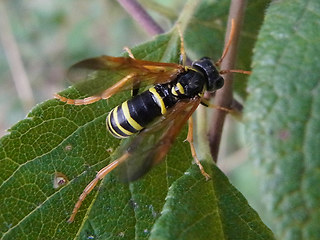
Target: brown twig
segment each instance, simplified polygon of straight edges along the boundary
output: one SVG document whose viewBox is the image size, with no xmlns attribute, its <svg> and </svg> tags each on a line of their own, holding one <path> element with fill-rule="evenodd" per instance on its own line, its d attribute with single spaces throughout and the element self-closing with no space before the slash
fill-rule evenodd
<svg viewBox="0 0 320 240">
<path fill-rule="evenodd" d="M 232 0 L 230 6 L 227 32 L 225 38 L 225 45 L 228 41 L 230 32 L 231 24 L 231 20 L 234 19 L 235 26 L 235 30 L 231 45 L 226 56 L 223 60 L 221 64 L 221 70 L 230 69 L 234 69 L 235 62 L 237 54 L 237 48 L 240 32 L 241 27 L 244 16 L 244 12 L 246 5 L 246 0 Z M 213 158 L 216 163 L 217 161 L 224 122 L 227 112 L 220 110 L 214 110 L 208 136 L 209 140 L 210 151 Z M 233 78 L 231 73 L 224 74 L 225 83 L 224 87 L 216 93 L 214 104 L 218 106 L 224 107 L 230 109 L 233 102 L 232 86 L 233 82 Z"/>
<path fill-rule="evenodd" d="M 0 39 L 4 49 L 11 72 L 12 76 L 18 95 L 23 106 L 26 111 L 29 111 L 32 106 L 34 102 L 33 96 L 29 80 L 26 73 L 21 57 L 19 49 L 14 36 L 12 32 L 4 1 L 0 2 Z"/>
<path fill-rule="evenodd" d="M 143 27 L 144 27 L 149 34 L 154 35 L 164 33 L 164 31 L 152 18 L 140 4 L 134 0 L 117 0 L 129 14 Z M 181 12 L 179 19 L 178 19 L 176 24 L 178 24 L 182 33 L 182 35 L 184 31 L 189 22 L 192 15 L 196 8 L 199 3 L 199 0 L 190 0 L 185 3 L 184 7 Z M 186 63 L 190 65 L 192 61 L 186 56 Z"/>
<path fill-rule="evenodd" d="M 127 12 L 144 28 L 146 32 L 152 35 L 155 35 L 163 33 L 164 31 L 153 19 L 145 10 L 136 0 L 118 0 L 118 1 Z"/>
</svg>

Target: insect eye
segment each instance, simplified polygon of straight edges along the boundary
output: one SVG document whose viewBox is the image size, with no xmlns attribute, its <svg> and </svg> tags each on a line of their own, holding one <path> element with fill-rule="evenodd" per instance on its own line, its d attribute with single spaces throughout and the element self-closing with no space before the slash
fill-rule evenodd
<svg viewBox="0 0 320 240">
<path fill-rule="evenodd" d="M 215 88 L 216 90 L 222 88 L 224 84 L 224 80 L 222 76 L 219 76 L 215 81 Z"/>
<path fill-rule="evenodd" d="M 224 83 L 224 80 L 222 76 L 214 74 L 216 76 L 210 76 L 212 77 L 208 78 L 207 83 L 207 91 L 208 91 L 212 92 L 217 90 L 223 87 Z"/>
<path fill-rule="evenodd" d="M 192 66 L 201 72 L 203 72 L 202 73 L 206 79 L 206 87 L 207 91 L 214 91 L 221 88 L 224 84 L 224 80 L 222 76 L 221 76 L 219 72 L 213 64 L 210 58 L 204 57 L 199 60 L 194 62 L 193 62 Z"/>
</svg>

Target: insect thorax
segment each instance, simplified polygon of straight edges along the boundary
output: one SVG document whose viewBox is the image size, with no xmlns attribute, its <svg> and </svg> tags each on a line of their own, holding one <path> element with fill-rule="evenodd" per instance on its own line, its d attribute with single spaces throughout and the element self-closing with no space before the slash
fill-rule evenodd
<svg viewBox="0 0 320 240">
<path fill-rule="evenodd" d="M 203 93 L 206 80 L 202 73 L 199 72 L 193 69 L 188 69 L 187 71 L 181 74 L 177 77 L 176 83 L 174 83 L 171 89 L 171 93 L 179 99 L 193 98 L 194 97 L 202 94 Z"/>
</svg>

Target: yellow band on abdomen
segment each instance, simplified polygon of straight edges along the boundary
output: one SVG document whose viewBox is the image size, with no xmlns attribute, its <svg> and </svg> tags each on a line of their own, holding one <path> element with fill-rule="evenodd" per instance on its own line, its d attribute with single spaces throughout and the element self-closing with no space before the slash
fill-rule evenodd
<svg viewBox="0 0 320 240">
<path fill-rule="evenodd" d="M 150 88 L 149 90 L 154 96 L 157 102 L 157 103 L 161 109 L 161 114 L 163 115 L 165 114 L 167 110 L 165 106 L 164 102 L 160 95 L 156 90 L 154 87 Z"/>
<path fill-rule="evenodd" d="M 126 101 L 122 103 L 122 110 L 125 116 L 125 117 L 130 125 L 136 130 L 139 131 L 143 129 L 143 127 L 139 124 L 131 117 L 130 112 L 129 110 L 127 101 Z"/>
</svg>

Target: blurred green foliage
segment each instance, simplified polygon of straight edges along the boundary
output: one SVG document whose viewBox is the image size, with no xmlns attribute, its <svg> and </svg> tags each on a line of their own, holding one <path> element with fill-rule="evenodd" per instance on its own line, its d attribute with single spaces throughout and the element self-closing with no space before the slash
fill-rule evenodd
<svg viewBox="0 0 320 240">
<path fill-rule="evenodd" d="M 302 0 L 285 0 L 270 4 L 256 44 L 253 62 L 253 73 L 248 84 L 250 93 L 246 103 L 245 117 L 247 126 L 247 138 L 251 145 L 250 159 L 255 159 L 259 166 L 263 200 L 267 208 L 273 215 L 272 225 L 275 233 L 279 239 L 287 240 L 298 239 L 318 240 L 320 236 L 319 220 L 320 186 L 320 95 L 320 34 L 319 30 L 320 22 L 320 2 L 316 0 L 310 0 L 306 3 Z"/>
<path fill-rule="evenodd" d="M 75 0 L 66 1 L 60 0 L 31 1 L 23 0 L 1 1 L 6 9 L 12 31 L 16 42 L 31 86 L 36 103 L 52 98 L 54 93 L 62 89 L 68 85 L 64 75 L 69 66 L 76 62 L 85 58 L 106 54 L 116 56 L 121 54 L 123 46 L 131 47 L 150 38 L 115 1 L 109 1 L 97 0 L 93 1 Z M 5 130 L 20 119 L 24 118 L 27 113 L 23 108 L 14 85 L 2 44 L 0 42 L 0 135 L 5 134 Z"/>
</svg>

